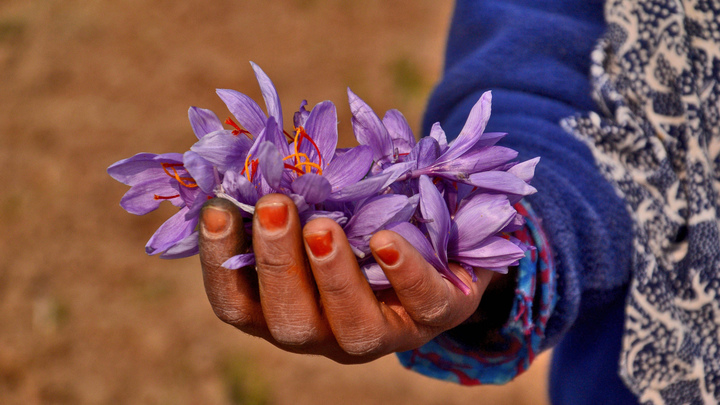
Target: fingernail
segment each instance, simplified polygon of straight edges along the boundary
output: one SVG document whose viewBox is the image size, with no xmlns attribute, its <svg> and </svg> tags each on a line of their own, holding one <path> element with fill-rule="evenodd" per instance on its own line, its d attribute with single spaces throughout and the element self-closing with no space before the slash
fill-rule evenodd
<svg viewBox="0 0 720 405">
<path fill-rule="evenodd" d="M 332 232 L 328 231 L 323 231 L 315 233 L 306 235 L 305 234 L 304 238 L 314 257 L 318 258 L 322 258 L 330 254 L 333 250 L 333 246 L 332 244 L 333 240 L 332 236 Z"/>
<path fill-rule="evenodd" d="M 256 212 L 260 226 L 267 231 L 273 231 L 281 229 L 286 226 L 288 219 L 288 209 L 286 205 L 281 203 L 269 203 L 256 207 Z"/>
<path fill-rule="evenodd" d="M 203 225 L 206 232 L 213 234 L 219 234 L 225 232 L 229 227 L 231 220 L 231 215 L 226 210 L 214 207 L 206 207 L 203 211 Z"/>
<path fill-rule="evenodd" d="M 395 247 L 392 243 L 384 246 L 374 251 L 382 262 L 388 266 L 392 266 L 398 262 L 399 258 L 399 253 Z"/>
</svg>

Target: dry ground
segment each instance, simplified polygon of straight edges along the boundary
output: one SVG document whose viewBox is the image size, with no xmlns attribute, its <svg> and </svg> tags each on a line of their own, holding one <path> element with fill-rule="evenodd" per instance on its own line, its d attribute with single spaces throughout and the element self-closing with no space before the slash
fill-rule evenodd
<svg viewBox="0 0 720 405">
<path fill-rule="evenodd" d="M 348 85 L 380 113 L 392 107 L 402 110 L 416 129 L 429 91 L 440 73 L 444 37 L 452 5 L 449 1 L 426 0 L 404 1 L 296 0 L 274 1 L 6 0 L 0 3 L 0 304 L 0 404 L 369 404 L 373 403 L 420 404 L 542 404 L 545 400 L 545 356 L 525 375 L 506 387 L 465 388 L 428 379 L 405 370 L 391 356 L 363 366 L 341 366 L 320 358 L 286 354 L 257 339 L 248 337 L 215 319 L 205 297 L 197 257 L 171 262 L 144 255 L 143 244 L 172 211 L 167 207 L 142 218 L 125 213 L 117 204 L 126 188 L 105 174 L 107 165 L 138 152 L 185 151 L 194 140 L 185 113 L 192 104 L 227 114 L 213 90 L 218 87 L 238 89 L 259 100 L 260 95 L 248 61 L 256 61 L 273 79 L 285 104 L 286 120 L 304 97 L 312 104 L 329 98 L 339 105 L 343 147 L 352 145 L 345 90 Z"/>
</svg>

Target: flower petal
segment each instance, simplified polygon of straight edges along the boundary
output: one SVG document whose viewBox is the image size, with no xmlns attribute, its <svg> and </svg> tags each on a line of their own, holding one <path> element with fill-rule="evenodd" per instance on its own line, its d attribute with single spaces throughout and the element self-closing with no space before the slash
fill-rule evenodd
<svg viewBox="0 0 720 405">
<path fill-rule="evenodd" d="M 490 267 L 494 268 L 512 265 L 515 265 L 525 255 L 524 250 L 509 240 L 499 237 L 491 236 L 480 245 L 474 249 L 458 253 L 450 256 L 451 260 L 464 263 L 474 267 Z"/>
<path fill-rule="evenodd" d="M 361 270 L 368 281 L 371 288 L 375 291 L 387 289 L 391 287 L 390 283 L 379 264 L 373 261 L 371 261 L 361 266 Z"/>
<path fill-rule="evenodd" d="M 357 209 L 344 229 L 348 238 L 362 237 L 373 234 L 378 231 L 391 220 L 400 211 L 408 204 L 408 197 L 396 194 L 387 194 L 374 197 L 369 199 Z"/>
<path fill-rule="evenodd" d="M 213 111 L 196 107 L 189 107 L 188 114 L 192 129 L 197 137 L 199 139 L 206 135 L 206 134 L 224 129 L 221 122 L 217 116 Z"/>
<path fill-rule="evenodd" d="M 447 150 L 448 146 L 447 139 L 446 135 L 439 122 L 436 122 L 431 128 L 429 136 L 430 137 L 436 140 L 439 146 L 441 154 Z"/>
<path fill-rule="evenodd" d="M 322 162 L 321 166 L 324 170 L 334 155 L 338 140 L 337 115 L 335 105 L 329 101 L 325 101 L 316 105 L 311 111 L 305 123 L 305 129 L 308 134 L 316 144 L 321 154 L 320 159 Z M 311 161 L 318 162 L 317 152 L 313 145 L 305 139 L 300 145 L 299 150 L 307 154 Z"/>
<path fill-rule="evenodd" d="M 190 150 L 197 153 L 223 173 L 233 168 L 238 168 L 242 167 L 248 152 L 254 143 L 245 136 L 234 136 L 231 131 L 223 131 L 214 132 L 206 135 L 192 146 Z"/>
<path fill-rule="evenodd" d="M 390 173 L 386 174 L 380 174 L 360 181 L 333 192 L 328 198 L 329 201 L 344 202 L 355 201 L 363 199 L 373 195 L 383 188 L 388 178 L 390 178 Z"/>
<path fill-rule="evenodd" d="M 324 177 L 313 173 L 308 173 L 299 177 L 293 182 L 291 187 L 294 193 L 296 193 L 302 196 L 308 204 L 314 204 L 322 202 L 331 194 L 331 185 Z"/>
<path fill-rule="evenodd" d="M 383 123 L 393 141 L 394 146 L 399 153 L 409 153 L 416 141 L 411 129 L 406 119 L 402 113 L 394 108 L 386 112 L 382 120 Z"/>
<path fill-rule="evenodd" d="M 217 89 L 216 93 L 226 105 L 228 109 L 237 120 L 240 125 L 254 135 L 258 135 L 264 127 L 267 118 L 256 102 L 244 94 L 234 90 L 224 89 Z"/>
<path fill-rule="evenodd" d="M 182 164 L 182 154 L 178 153 L 155 154 L 147 153 L 139 153 L 129 158 L 121 160 L 108 167 L 107 171 L 110 176 L 121 183 L 132 186 L 134 184 L 145 182 L 151 179 L 166 176 L 166 172 L 162 165 L 163 163 L 176 164 Z"/>
<path fill-rule="evenodd" d="M 447 262 L 447 251 L 450 229 L 450 216 L 446 204 L 437 188 L 432 182 L 428 176 L 423 175 L 419 177 L 420 211 L 423 218 L 430 221 L 425 223 L 430 239 L 437 254 L 442 262 Z"/>
<path fill-rule="evenodd" d="M 262 95 L 265 101 L 268 114 L 269 117 L 273 117 L 277 123 L 279 128 L 283 128 L 282 111 L 279 97 L 275 88 L 271 80 L 259 66 L 252 62 L 250 62 L 255 74 L 261 89 Z"/>
<path fill-rule="evenodd" d="M 448 254 L 455 252 L 459 254 L 467 250 L 471 250 L 482 243 L 485 239 L 498 233 L 515 219 L 517 212 L 510 204 L 505 195 L 477 193 L 462 201 L 454 217 L 454 223 L 457 233 L 453 232 L 453 238 L 448 247 Z"/>
<path fill-rule="evenodd" d="M 467 120 L 463 128 L 458 136 L 449 146 L 447 150 L 439 159 L 442 162 L 454 160 L 466 152 L 477 143 L 484 131 L 490 117 L 491 109 L 491 93 L 488 91 L 483 94 L 470 112 Z"/>
<path fill-rule="evenodd" d="M 373 153 L 370 147 L 364 145 L 360 145 L 340 154 L 335 156 L 327 167 L 323 170 L 323 176 L 329 181 L 332 186 L 333 192 L 337 191 L 345 187 L 356 183 L 365 177 L 369 170 L 373 159 Z"/>
<path fill-rule="evenodd" d="M 458 288 L 465 294 L 469 294 L 470 288 L 451 271 L 446 261 L 440 260 L 431 244 L 422 232 L 415 226 L 407 222 L 399 222 L 397 223 L 388 225 L 386 229 L 396 232 L 401 236 L 419 252 L 427 262 L 431 264 L 436 270 Z"/>
<path fill-rule="evenodd" d="M 254 253 L 245 253 L 247 254 L 242 254 L 234 256 L 226 260 L 221 266 L 225 268 L 231 270 L 235 270 L 240 269 L 244 267 L 254 265 L 255 263 L 255 257 Z"/>
<path fill-rule="evenodd" d="M 531 181 L 534 176 L 536 166 L 539 163 L 540 157 L 538 157 L 519 163 L 506 171 L 516 176 L 527 183 Z"/>
<path fill-rule="evenodd" d="M 414 160 L 417 161 L 417 169 L 422 169 L 431 166 L 437 159 L 440 153 L 440 148 L 436 139 L 429 137 L 425 137 L 418 141 L 417 143 L 411 151 L 407 158 L 408 161 Z"/>
<path fill-rule="evenodd" d="M 343 212 L 339 211 L 321 211 L 306 211 L 300 214 L 300 221 L 303 226 L 314 219 L 321 218 L 327 218 L 331 219 L 337 223 L 341 226 L 345 226 L 348 221 L 348 217 Z"/>
<path fill-rule="evenodd" d="M 510 173 L 499 171 L 488 171 L 472 174 L 469 178 L 469 183 L 483 190 L 503 193 L 520 197 L 534 194 L 537 190 L 516 176 Z M 511 205 L 515 202 L 514 198 L 510 198 Z"/>
<path fill-rule="evenodd" d="M 283 165 L 283 159 L 275 145 L 270 142 L 262 142 L 258 148 L 257 157 L 259 161 L 259 165 L 262 174 L 272 189 L 279 189 L 280 184 L 284 170 Z"/>
<path fill-rule="evenodd" d="M 308 105 L 307 100 L 303 100 L 298 110 L 294 114 L 293 119 L 293 123 L 295 128 L 304 127 L 309 113 L 304 107 Z"/>
<path fill-rule="evenodd" d="M 174 215 L 161 225 L 148 242 L 145 247 L 147 254 L 151 255 L 161 253 L 167 250 L 185 238 L 192 233 L 197 223 L 197 217 L 192 221 L 187 221 L 184 216 L 190 208 L 183 207 Z"/>
<path fill-rule="evenodd" d="M 214 169 L 211 163 L 201 157 L 198 153 L 191 151 L 187 151 L 183 156 L 183 160 L 184 166 L 202 191 L 209 194 L 213 192 L 216 182 Z"/>
<path fill-rule="evenodd" d="M 351 121 L 356 138 L 360 144 L 370 146 L 373 151 L 373 156 L 376 161 L 387 159 L 393 156 L 393 142 L 387 130 L 380 119 L 370 107 L 348 88 L 348 94 L 352 117 Z"/>
<path fill-rule="evenodd" d="M 161 258 L 166 259 L 176 259 L 188 257 L 192 256 L 199 253 L 198 237 L 198 233 L 199 232 L 195 231 L 170 248 L 160 255 Z"/>
<path fill-rule="evenodd" d="M 158 208 L 163 201 L 169 201 L 174 205 L 179 207 L 184 205 L 184 202 L 178 193 L 177 185 L 173 185 L 173 180 L 169 177 L 150 179 L 142 183 L 136 184 L 129 189 L 121 199 L 120 203 L 121 207 L 131 214 L 140 215 L 144 215 Z M 156 196 L 161 197 L 165 198 L 156 198 Z M 177 196 L 172 198 L 166 197 Z"/>
</svg>

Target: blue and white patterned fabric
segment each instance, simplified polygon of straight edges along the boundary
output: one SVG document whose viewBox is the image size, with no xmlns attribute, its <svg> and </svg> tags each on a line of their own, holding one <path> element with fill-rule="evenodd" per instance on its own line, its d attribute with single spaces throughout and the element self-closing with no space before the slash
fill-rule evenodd
<svg viewBox="0 0 720 405">
<path fill-rule="evenodd" d="M 595 97 L 601 108 L 598 112 L 567 119 L 563 125 L 589 146 L 600 169 L 624 200 L 635 224 L 633 264 L 620 363 L 620 376 L 643 404 L 707 404 L 720 402 L 720 226 L 718 213 L 720 193 L 720 2 L 708 0 L 616 0 L 607 2 L 605 9 L 607 31 L 592 56 L 591 73 Z"/>
</svg>

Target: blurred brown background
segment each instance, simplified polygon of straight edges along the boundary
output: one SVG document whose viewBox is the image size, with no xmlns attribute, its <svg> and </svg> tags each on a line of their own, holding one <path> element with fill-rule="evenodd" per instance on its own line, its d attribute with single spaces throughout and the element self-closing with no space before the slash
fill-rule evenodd
<svg viewBox="0 0 720 405">
<path fill-rule="evenodd" d="M 0 404 L 361 404 L 539 404 L 544 403 L 546 355 L 541 357 L 530 371 L 508 386 L 467 388 L 426 378 L 403 369 L 392 356 L 361 366 L 342 366 L 324 359 L 283 353 L 262 341 L 245 336 L 215 318 L 205 297 L 197 257 L 169 262 L 143 254 L 145 242 L 174 209 L 166 207 L 142 218 L 125 213 L 117 203 L 127 188 L 111 179 L 104 171 L 111 163 L 139 152 L 183 152 L 195 140 L 186 117 L 190 105 L 213 109 L 222 118 L 229 115 L 213 89 L 234 88 L 262 101 L 249 61 L 257 62 L 271 76 L 282 98 L 287 123 L 303 97 L 312 105 L 327 98 L 337 103 L 340 114 L 341 146 L 353 146 L 345 88 L 349 86 L 380 114 L 391 108 L 401 109 L 417 132 L 425 100 L 441 72 L 443 43 L 452 7 L 451 1 L 309 0 L 264 1 L 10 0 L 0 2 L 0 341 Z"/>
</svg>

